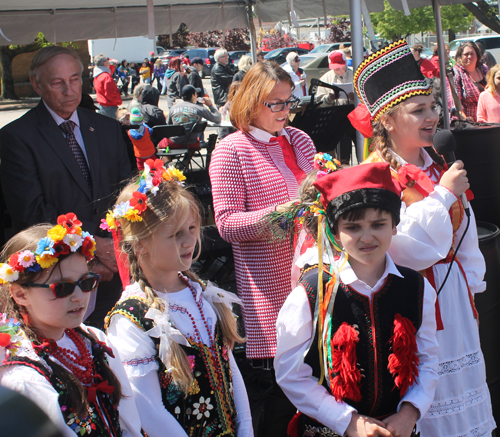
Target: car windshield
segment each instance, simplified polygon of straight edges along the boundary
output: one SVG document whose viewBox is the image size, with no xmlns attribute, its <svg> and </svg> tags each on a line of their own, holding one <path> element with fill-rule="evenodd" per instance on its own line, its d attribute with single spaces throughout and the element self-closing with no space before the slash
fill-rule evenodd
<svg viewBox="0 0 500 437">
<path fill-rule="evenodd" d="M 325 45 L 320 45 L 313 49 L 310 53 L 326 53 L 328 50 L 330 46 L 330 44 L 323 44 Z"/>
<path fill-rule="evenodd" d="M 456 40 L 454 41 L 453 41 L 449 44 L 450 50 L 451 51 L 456 51 L 462 42 L 465 42 L 462 40 Z"/>
</svg>

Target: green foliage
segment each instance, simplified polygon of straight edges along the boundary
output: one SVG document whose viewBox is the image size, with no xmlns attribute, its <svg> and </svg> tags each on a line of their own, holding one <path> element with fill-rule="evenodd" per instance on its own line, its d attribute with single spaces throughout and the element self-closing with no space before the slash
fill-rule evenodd
<svg viewBox="0 0 500 437">
<path fill-rule="evenodd" d="M 431 6 L 420 8 L 415 8 L 410 10 L 411 14 L 407 17 L 403 11 L 397 11 L 392 8 L 388 1 L 384 1 L 385 8 L 382 12 L 370 14 L 370 16 L 376 32 L 383 38 L 390 40 L 397 40 L 408 36 L 414 34 L 431 31 L 435 32 L 435 24 L 433 10 Z M 452 29 L 456 32 L 467 30 L 470 26 L 473 18 L 472 14 L 462 5 L 445 6 L 441 7 L 442 24 L 443 29 Z"/>
</svg>

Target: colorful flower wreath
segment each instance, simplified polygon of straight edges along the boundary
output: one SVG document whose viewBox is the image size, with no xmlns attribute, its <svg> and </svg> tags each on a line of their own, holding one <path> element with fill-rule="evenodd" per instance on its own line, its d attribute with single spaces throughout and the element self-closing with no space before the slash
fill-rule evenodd
<svg viewBox="0 0 500 437">
<path fill-rule="evenodd" d="M 18 321 L 13 318 L 7 318 L 6 314 L 0 312 L 0 348 L 3 348 L 7 350 L 11 356 L 15 356 L 18 348 L 21 346 L 22 337 L 21 332 L 21 325 Z"/>
<path fill-rule="evenodd" d="M 147 208 L 148 195 L 151 193 L 154 197 L 165 182 L 175 182 L 183 185 L 183 182 L 186 178 L 181 171 L 172 166 L 165 168 L 163 161 L 160 159 L 148 159 L 144 165 L 144 169 L 138 181 L 138 186 L 137 190 L 133 192 L 131 200 L 115 205 L 112 211 L 108 211 L 106 218 L 101 220 L 100 228 L 104 230 L 111 231 L 115 230 L 119 227 L 118 219 L 124 218 L 132 222 L 142 221 L 141 215 Z"/>
<path fill-rule="evenodd" d="M 60 255 L 64 255 L 75 252 L 81 249 L 81 253 L 86 257 L 87 261 L 93 260 L 96 247 L 95 239 L 91 234 L 81 230 L 82 223 L 73 212 L 65 215 L 60 215 L 57 220 L 57 225 L 52 228 L 47 232 L 47 236 L 39 240 L 36 251 L 26 250 L 14 253 L 6 263 L 0 263 L 0 284 L 14 282 L 18 280 L 20 272 L 37 272 L 43 269 L 48 268 L 55 264 L 58 260 Z"/>
</svg>

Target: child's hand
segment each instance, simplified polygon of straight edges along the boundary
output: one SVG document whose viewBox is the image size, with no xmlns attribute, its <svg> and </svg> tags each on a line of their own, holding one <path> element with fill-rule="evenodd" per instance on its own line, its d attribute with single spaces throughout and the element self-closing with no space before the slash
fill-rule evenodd
<svg viewBox="0 0 500 437">
<path fill-rule="evenodd" d="M 462 161 L 458 160 L 445 172 L 441 178 L 440 185 L 446 187 L 451 191 L 458 197 L 462 195 L 470 186 L 468 182 L 467 173 L 464 168 L 464 165 Z"/>
<path fill-rule="evenodd" d="M 411 404 L 407 402 L 404 402 L 399 412 L 395 414 L 390 416 L 383 421 L 386 427 L 391 433 L 392 437 L 410 437 L 413 430 L 416 422 L 419 416 L 419 412 L 416 407 Z"/>
<path fill-rule="evenodd" d="M 391 432 L 385 428 L 385 424 L 382 422 L 373 418 L 353 413 L 350 423 L 346 430 L 345 434 L 349 437 L 373 437 L 377 436 L 388 437 L 392 437 Z"/>
</svg>

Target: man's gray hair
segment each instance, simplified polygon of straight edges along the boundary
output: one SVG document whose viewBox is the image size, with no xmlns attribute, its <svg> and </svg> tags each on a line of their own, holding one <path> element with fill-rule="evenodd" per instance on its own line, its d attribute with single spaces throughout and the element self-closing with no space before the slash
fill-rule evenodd
<svg viewBox="0 0 500 437">
<path fill-rule="evenodd" d="M 98 66 L 103 66 L 104 64 L 109 58 L 103 54 L 98 54 L 100 55 L 95 56 L 94 61 L 95 65 Z"/>
<path fill-rule="evenodd" d="M 67 47 L 55 46 L 49 46 L 43 48 L 39 50 L 33 59 L 29 71 L 29 77 L 35 77 L 38 82 L 41 69 L 41 67 L 53 58 L 59 55 L 65 54 L 70 56 L 77 60 L 80 66 L 82 74 L 84 68 L 82 63 L 77 53 L 73 50 Z"/>
<path fill-rule="evenodd" d="M 216 50 L 214 54 L 214 59 L 217 63 L 219 59 L 219 58 L 224 56 L 228 54 L 227 50 L 222 48 L 217 50 Z"/>
</svg>

